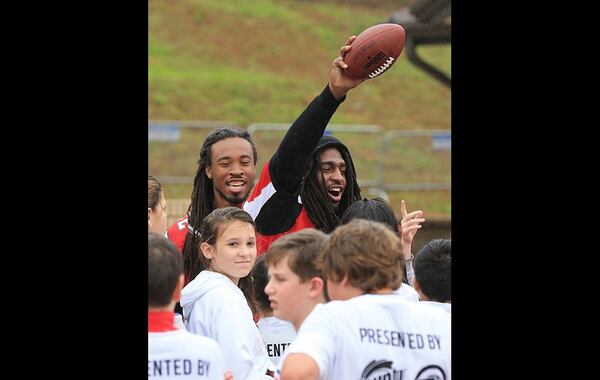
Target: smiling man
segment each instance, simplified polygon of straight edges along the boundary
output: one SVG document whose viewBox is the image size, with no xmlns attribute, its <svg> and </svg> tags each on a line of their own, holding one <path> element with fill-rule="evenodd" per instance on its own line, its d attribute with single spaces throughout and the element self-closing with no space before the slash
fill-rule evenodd
<svg viewBox="0 0 600 380">
<path fill-rule="evenodd" d="M 205 173 L 208 179 L 212 180 L 213 186 L 214 203 L 217 208 L 232 206 L 240 207 L 248 196 L 253 185 L 255 170 L 255 160 L 252 144 L 246 139 L 239 137 L 231 137 L 219 141 L 212 145 L 210 157 L 210 165 L 205 165 Z"/>
<path fill-rule="evenodd" d="M 285 235 L 307 228 L 315 228 L 328 234 L 339 225 L 341 216 L 349 206 L 360 199 L 360 190 L 351 156 L 346 146 L 333 136 L 322 136 L 313 151 L 308 153 L 308 158 L 299 153 L 296 163 L 291 157 L 283 158 L 284 152 L 294 150 L 288 145 L 301 145 L 298 141 L 286 142 L 285 138 L 277 152 L 263 170 L 261 177 L 252 194 L 243 208 L 252 215 L 256 223 L 259 255 L 266 252 L 272 242 Z M 302 166 L 303 172 L 298 171 Z"/>
<path fill-rule="evenodd" d="M 356 175 L 350 154 L 346 146 L 333 136 L 323 136 L 326 126 L 340 104 L 345 100 L 347 92 L 365 81 L 348 78 L 343 71 L 348 67 L 342 59 L 351 48 L 352 37 L 340 50 L 340 56 L 333 61 L 329 82 L 320 95 L 316 97 L 290 127 L 275 153 L 263 169 L 260 178 L 251 195 L 244 205 L 244 209 L 254 218 L 257 230 L 258 254 L 264 253 L 273 241 L 284 235 L 311 227 L 329 234 L 340 222 L 340 217 L 348 206 L 360 199 L 360 189 L 356 180 Z"/>
<path fill-rule="evenodd" d="M 167 236 L 183 254 L 184 258 L 185 284 L 189 282 L 197 275 L 193 271 L 200 247 L 200 239 L 197 232 L 204 218 L 215 209 L 229 206 L 241 208 L 253 187 L 255 175 L 255 165 L 258 158 L 255 145 L 247 131 L 240 128 L 220 128 L 208 135 L 202 145 L 192 193 L 191 203 L 185 216 L 169 227 Z"/>
</svg>

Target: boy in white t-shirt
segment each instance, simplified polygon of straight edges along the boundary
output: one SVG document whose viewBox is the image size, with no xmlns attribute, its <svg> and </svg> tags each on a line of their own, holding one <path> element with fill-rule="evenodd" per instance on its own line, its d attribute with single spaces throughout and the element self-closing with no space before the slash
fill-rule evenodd
<svg viewBox="0 0 600 380">
<path fill-rule="evenodd" d="M 451 312 L 451 240 L 447 239 L 433 239 L 421 248 L 416 256 L 414 264 L 415 277 L 414 278 L 414 287 L 418 292 L 422 303 L 442 309 L 449 313 Z"/>
<path fill-rule="evenodd" d="M 340 220 L 341 224 L 345 224 L 355 218 L 370 220 L 380 222 L 387 226 L 400 237 L 402 246 L 405 263 L 403 266 L 403 280 L 400 287 L 394 291 L 396 294 L 408 299 L 415 301 L 419 301 L 419 295 L 412 286 L 412 280 L 414 273 L 412 265 L 412 261 L 414 257 L 412 253 L 412 242 L 417 231 L 423 226 L 420 224 L 426 221 L 423 217 L 423 212 L 419 210 L 408 213 L 406 209 L 406 204 L 404 200 L 401 201 L 401 207 L 402 219 L 399 224 L 395 214 L 390 204 L 380 197 L 372 199 L 365 198 L 360 201 L 356 202 L 347 208 Z"/>
<path fill-rule="evenodd" d="M 418 302 L 408 301 L 392 293 L 402 281 L 403 256 L 400 240 L 390 229 L 378 222 L 356 219 L 336 229 L 331 235 L 323 250 L 322 270 L 327 279 L 327 289 L 332 301 L 326 304 L 318 304 L 303 322 L 296 338 L 280 363 L 280 380 L 306 379 L 413 379 L 417 380 L 434 379 L 451 380 L 451 341 L 450 314 Z"/>
<path fill-rule="evenodd" d="M 305 319 L 317 304 L 326 302 L 327 297 L 324 292 L 325 282 L 317 265 L 318 259 L 328 238 L 327 234 L 312 228 L 309 228 L 281 237 L 272 243 L 265 255 L 265 259 L 268 267 L 269 279 L 265 291 L 271 304 L 274 316 L 280 319 L 291 322 L 297 331 Z"/>
<path fill-rule="evenodd" d="M 176 247 L 166 237 L 150 232 L 148 236 L 148 377 L 159 377 L 163 379 L 220 379 L 231 380 L 232 376 L 231 371 L 224 375 L 222 351 L 217 342 L 209 338 L 192 334 L 182 329 L 177 329 L 174 323 L 174 305 L 179 299 L 184 280 L 183 271 L 183 261 Z"/>
<path fill-rule="evenodd" d="M 268 271 L 266 263 L 266 255 L 258 257 L 250 274 L 252 277 L 252 281 L 259 318 L 257 325 L 261 336 L 265 344 L 266 350 L 272 362 L 277 365 L 286 348 L 290 345 L 296 335 L 296 331 L 294 327 L 290 322 L 279 319 L 273 315 L 273 309 L 271 308 L 269 299 L 264 290 L 268 282 Z"/>
<path fill-rule="evenodd" d="M 325 291 L 325 282 L 317 263 L 328 237 L 325 233 L 312 228 L 308 228 L 282 237 L 274 242 L 263 257 L 268 267 L 269 280 L 264 290 L 276 318 L 291 322 L 295 331 L 299 329 L 305 319 L 317 304 L 327 302 L 328 297 Z M 287 352 L 283 352 L 278 364 L 285 358 Z M 274 374 L 277 379 L 278 370 Z"/>
</svg>

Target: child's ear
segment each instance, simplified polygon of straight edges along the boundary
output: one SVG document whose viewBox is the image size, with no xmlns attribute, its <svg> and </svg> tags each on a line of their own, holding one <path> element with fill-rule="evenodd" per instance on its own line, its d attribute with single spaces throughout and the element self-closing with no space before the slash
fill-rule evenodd
<svg viewBox="0 0 600 380">
<path fill-rule="evenodd" d="M 415 275 L 413 278 L 413 284 L 411 284 L 413 287 L 417 292 L 421 292 L 421 286 L 416 277 Z"/>
<path fill-rule="evenodd" d="M 211 245 L 205 242 L 203 242 L 200 247 L 202 253 L 204 257 L 205 257 L 208 259 L 212 259 L 214 255 L 213 248 Z"/>
<path fill-rule="evenodd" d="M 309 280 L 310 281 L 309 288 L 309 294 L 308 292 L 309 297 L 314 298 L 321 296 L 323 294 L 324 286 L 324 282 L 321 278 L 317 277 L 314 277 Z"/>
<path fill-rule="evenodd" d="M 340 281 L 340 285 L 346 287 L 348 287 L 350 283 L 349 280 L 348 275 L 345 275 L 343 279 Z"/>
<path fill-rule="evenodd" d="M 180 300 L 181 296 L 181 291 L 184 286 L 184 274 L 180 275 L 176 287 L 172 296 L 172 300 L 176 302 L 177 302 Z"/>
</svg>

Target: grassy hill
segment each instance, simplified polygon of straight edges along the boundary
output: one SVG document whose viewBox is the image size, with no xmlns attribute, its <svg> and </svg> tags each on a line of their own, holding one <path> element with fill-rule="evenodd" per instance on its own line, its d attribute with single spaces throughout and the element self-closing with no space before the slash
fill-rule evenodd
<svg viewBox="0 0 600 380">
<path fill-rule="evenodd" d="M 405 5 L 408 1 L 311 1 L 261 0 L 251 1 L 149 0 L 149 119 L 210 120 L 230 121 L 244 127 L 256 122 L 291 123 L 327 82 L 331 62 L 350 35 L 359 33 L 371 25 L 386 21 L 391 12 Z M 408 62 L 402 54 L 399 60 L 389 72 L 352 91 L 331 121 L 337 124 L 376 124 L 385 129 L 450 129 L 450 90 Z M 159 176 L 174 175 L 181 172 L 194 176 L 201 139 L 191 142 L 190 152 L 178 152 L 178 157 L 162 152 L 161 144 L 150 144 L 150 172 Z M 444 191 L 389 193 L 395 210 L 399 210 L 399 198 L 406 199 L 410 209 L 420 208 L 430 215 L 448 216 L 450 211 L 450 194 Z M 420 53 L 430 62 L 450 73 L 450 45 L 424 48 Z M 167 188 L 167 198 L 189 198 L 190 187 Z M 404 162 L 397 168 L 399 176 L 410 168 L 410 162 Z M 263 153 L 260 149 L 261 165 L 268 159 L 268 152 Z"/>
</svg>

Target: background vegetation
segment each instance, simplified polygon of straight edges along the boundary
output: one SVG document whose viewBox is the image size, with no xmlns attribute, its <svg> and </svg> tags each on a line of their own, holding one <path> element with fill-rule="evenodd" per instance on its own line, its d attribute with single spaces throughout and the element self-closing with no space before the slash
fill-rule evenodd
<svg viewBox="0 0 600 380">
<path fill-rule="evenodd" d="M 218 0 L 149 0 L 148 68 L 149 72 L 149 119 L 170 120 L 215 120 L 228 121 L 243 127 L 256 123 L 291 123 L 327 83 L 331 62 L 350 35 L 359 33 L 369 26 L 386 21 L 392 12 L 407 4 L 407 1 L 360 1 Z M 382 76 L 362 85 L 351 93 L 332 119 L 333 124 L 376 124 L 385 130 L 402 129 L 450 129 L 451 91 L 416 67 L 403 54 L 393 68 Z M 418 144 L 398 140 L 384 163 L 378 162 L 379 147 L 375 141 L 344 135 L 342 139 L 358 140 L 349 144 L 355 160 L 359 178 L 370 178 L 376 165 L 385 165 L 385 181 L 402 182 L 450 181 L 449 153 L 423 154 Z M 194 175 L 204 132 L 182 131 L 183 135 L 175 150 L 173 144 L 149 142 L 149 171 L 157 176 Z M 406 199 L 409 209 L 423 209 L 428 217 L 450 218 L 450 191 L 388 192 L 393 208 L 399 213 L 400 199 Z M 422 48 L 419 52 L 425 59 L 450 74 L 451 45 Z M 280 137 L 265 135 L 259 146 L 258 173 L 269 157 Z M 166 193 L 169 200 L 177 198 L 190 199 L 191 185 L 167 186 Z"/>
</svg>

